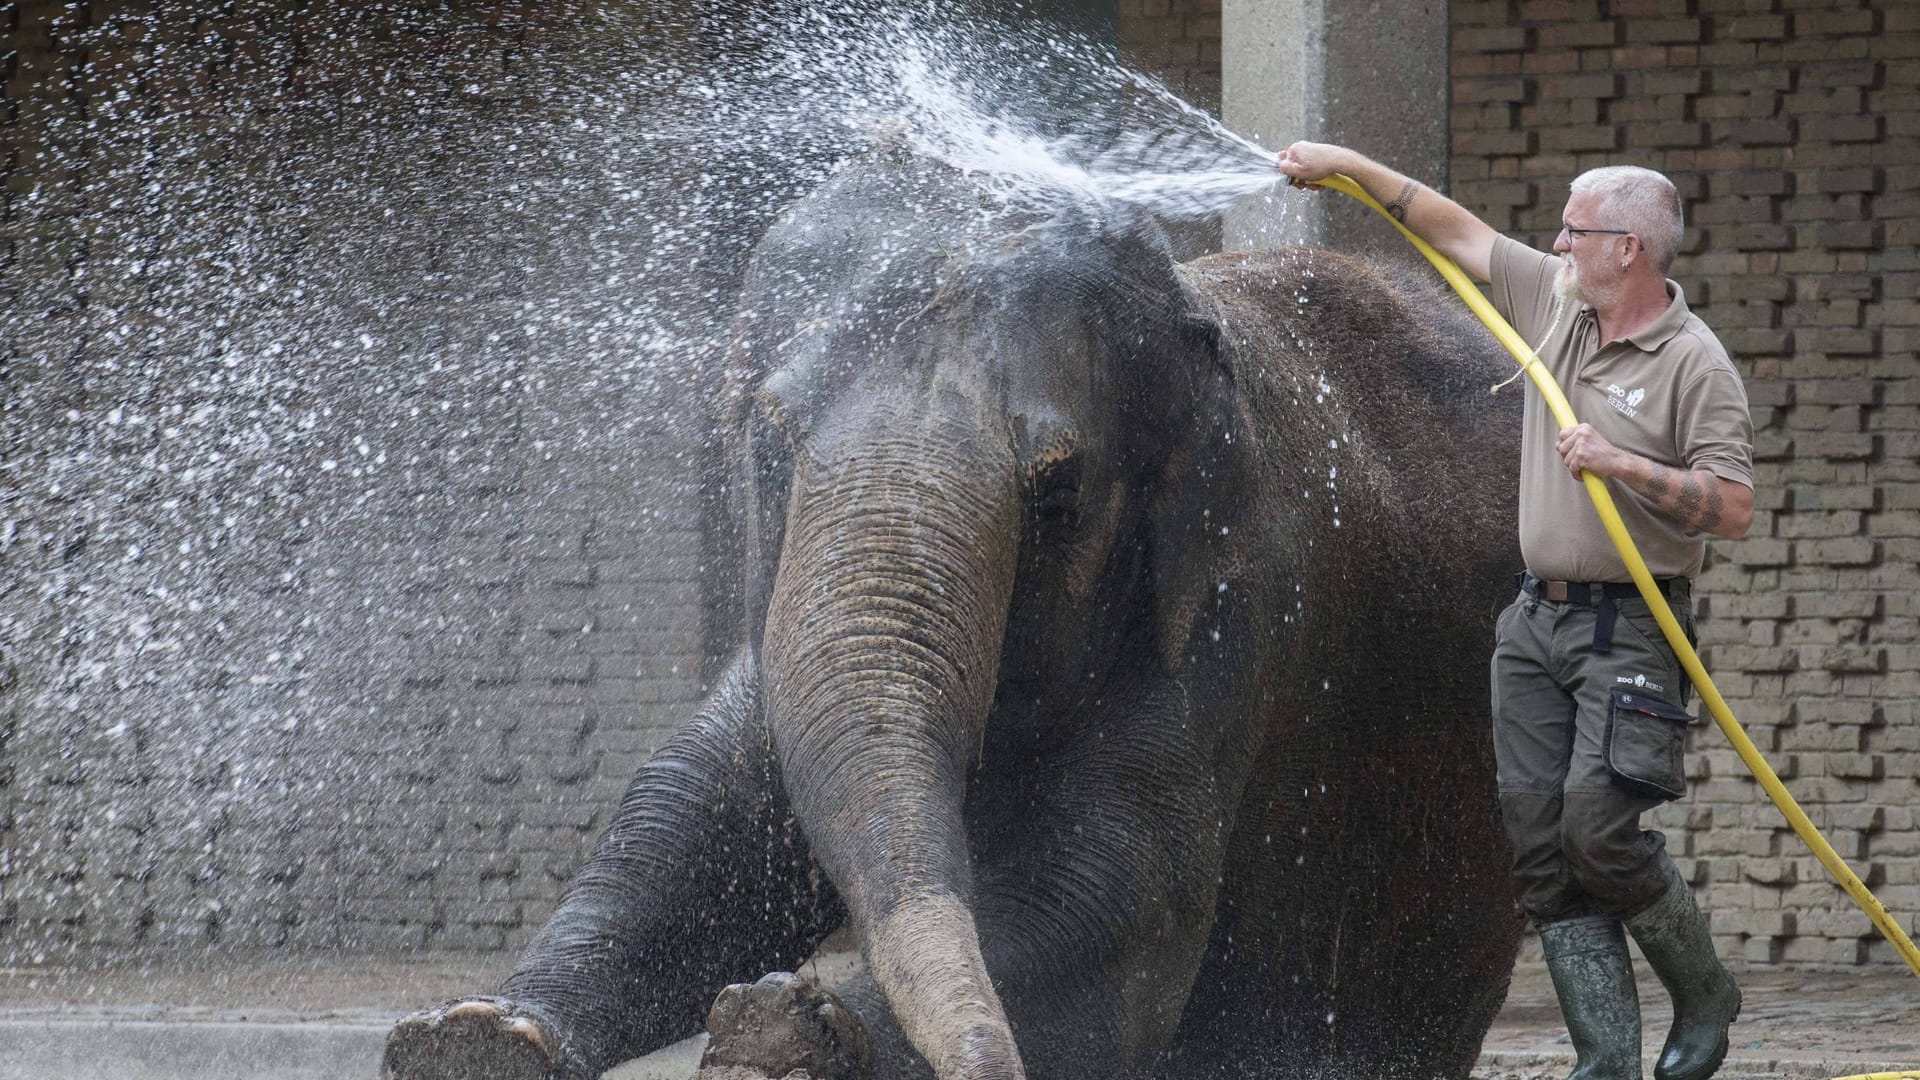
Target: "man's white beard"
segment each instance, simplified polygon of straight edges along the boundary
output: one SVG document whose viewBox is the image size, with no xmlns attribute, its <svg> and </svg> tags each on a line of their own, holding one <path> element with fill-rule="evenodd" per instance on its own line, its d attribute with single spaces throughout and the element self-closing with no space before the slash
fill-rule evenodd
<svg viewBox="0 0 1920 1080">
<path fill-rule="evenodd" d="M 1571 259 L 1565 258 L 1553 282 L 1553 288 L 1556 295 L 1562 301 L 1582 303 L 1600 310 L 1608 307 L 1618 292 L 1617 285 L 1613 287 L 1597 287 L 1581 279 Z"/>
<path fill-rule="evenodd" d="M 1574 265 L 1570 259 L 1565 261 L 1559 269 L 1553 282 L 1553 289 L 1558 299 L 1569 302 L 1577 302 L 1582 299 L 1580 285 Z"/>
</svg>

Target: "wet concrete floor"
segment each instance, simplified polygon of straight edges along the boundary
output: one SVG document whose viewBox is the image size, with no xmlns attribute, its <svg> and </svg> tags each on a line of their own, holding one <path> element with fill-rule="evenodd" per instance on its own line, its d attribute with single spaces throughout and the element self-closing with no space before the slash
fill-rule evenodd
<svg viewBox="0 0 1920 1080">
<path fill-rule="evenodd" d="M 375 1077 L 384 1029 L 406 1010 L 491 987 L 512 961 L 508 956 L 435 956 L 415 961 L 330 956 L 304 961 L 226 957 L 216 966 L 149 965 L 90 969 L 0 969 L 0 1080 L 309 1080 Z M 1747 1002 L 1721 1080 L 1768 1078 L 1809 1080 L 1920 1067 L 1920 981 L 1902 966 L 1831 970 L 1754 969 L 1739 973 Z M 1523 960 L 1473 1076 L 1478 1080 L 1559 1080 L 1573 1060 L 1543 965 Z M 607 1080 L 680 1080 L 692 1070 L 699 1044 L 692 1042 L 609 1072 Z M 1652 975 L 1641 969 L 1648 1053 L 1656 1053 L 1671 1015 Z M 828 957 L 819 973 L 830 983 L 849 961 Z"/>
</svg>

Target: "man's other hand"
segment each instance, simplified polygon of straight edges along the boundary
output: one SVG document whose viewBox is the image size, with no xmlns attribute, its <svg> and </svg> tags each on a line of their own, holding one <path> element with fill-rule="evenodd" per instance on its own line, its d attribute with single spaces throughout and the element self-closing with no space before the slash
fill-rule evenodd
<svg viewBox="0 0 1920 1080">
<path fill-rule="evenodd" d="M 1582 423 L 1560 430 L 1555 447 L 1575 480 L 1579 480 L 1583 469 L 1601 477 L 1614 476 L 1627 456 L 1597 432 L 1590 424 Z"/>
</svg>

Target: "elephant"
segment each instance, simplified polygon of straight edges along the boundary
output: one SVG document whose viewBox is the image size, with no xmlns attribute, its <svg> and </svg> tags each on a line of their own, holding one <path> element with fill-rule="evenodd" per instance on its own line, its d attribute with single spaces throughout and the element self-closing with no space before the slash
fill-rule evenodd
<svg viewBox="0 0 1920 1080">
<path fill-rule="evenodd" d="M 746 268 L 725 362 L 725 425 L 740 564 L 740 646 L 709 699 L 641 769 L 597 847 L 499 991 L 412 1014 L 391 1030 L 383 1070 L 395 1080 L 583 1078 L 709 1026 L 706 1075 L 970 1079 L 1275 1076 L 1465 1077 L 1504 997 L 1521 932 L 1498 818 L 1486 696 L 1493 618 L 1519 560 L 1514 516 L 1518 395 L 1487 396 L 1502 368 L 1489 335 L 1417 275 L 1319 249 L 1234 252 L 1179 263 L 1149 213 L 1090 197 L 1030 206 L 958 169 L 896 145 L 844 164 L 773 222 Z M 846 923 L 865 966 L 831 991 L 784 975 Z"/>
</svg>

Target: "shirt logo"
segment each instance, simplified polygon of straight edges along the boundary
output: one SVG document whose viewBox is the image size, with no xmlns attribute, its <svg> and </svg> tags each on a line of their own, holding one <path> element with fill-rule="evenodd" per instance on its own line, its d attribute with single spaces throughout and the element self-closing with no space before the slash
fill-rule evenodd
<svg viewBox="0 0 1920 1080">
<path fill-rule="evenodd" d="M 1617 411 L 1630 418 L 1637 417 L 1637 406 L 1644 400 L 1646 393 L 1645 388 L 1634 388 L 1630 392 L 1617 384 L 1610 384 L 1606 387 L 1608 404 Z"/>
</svg>

